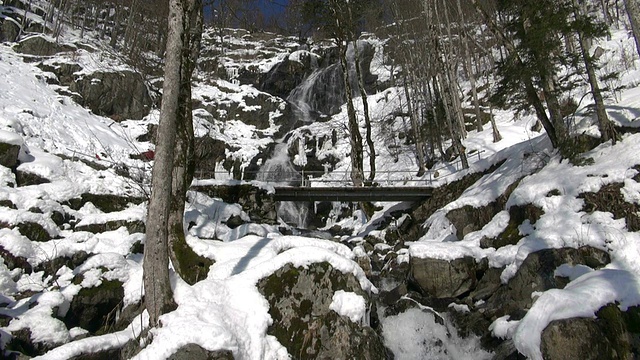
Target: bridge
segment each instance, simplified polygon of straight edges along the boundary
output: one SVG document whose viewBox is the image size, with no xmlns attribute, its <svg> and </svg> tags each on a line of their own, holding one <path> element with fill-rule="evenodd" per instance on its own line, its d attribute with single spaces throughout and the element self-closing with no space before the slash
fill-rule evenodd
<svg viewBox="0 0 640 360">
<path fill-rule="evenodd" d="M 415 171 L 378 171 L 375 186 L 354 187 L 349 172 L 332 172 L 333 178 L 323 177 L 324 173 L 318 172 L 292 172 L 274 171 L 269 173 L 243 172 L 244 180 L 258 178 L 257 181 L 266 183 L 275 189 L 273 196 L 274 201 L 291 201 L 314 202 L 325 201 L 348 202 L 373 201 L 378 202 L 415 201 L 423 200 L 431 196 L 433 191 L 431 184 L 437 176 L 432 173 L 425 174 L 422 178 L 415 178 Z M 205 179 L 229 180 L 229 173 L 221 172 L 196 173 L 196 178 Z"/>
<path fill-rule="evenodd" d="M 425 199 L 431 196 L 433 188 L 421 186 L 419 187 L 357 187 L 301 187 L 280 186 L 275 188 L 274 201 L 340 201 L 344 202 L 361 201 L 416 201 Z"/>
</svg>

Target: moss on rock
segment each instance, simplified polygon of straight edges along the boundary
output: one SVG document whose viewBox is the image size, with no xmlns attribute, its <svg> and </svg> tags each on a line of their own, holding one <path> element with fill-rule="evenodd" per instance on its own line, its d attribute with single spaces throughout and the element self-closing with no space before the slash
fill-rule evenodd
<svg viewBox="0 0 640 360">
<path fill-rule="evenodd" d="M 101 285 L 89 288 L 84 288 L 75 296 L 71 302 L 69 310 L 63 320 L 69 329 L 78 326 L 84 328 L 92 334 L 102 334 L 107 333 L 116 321 L 116 314 L 120 307 L 124 296 L 124 290 L 121 282 L 114 280 L 103 280 Z"/>
<path fill-rule="evenodd" d="M 41 242 L 45 242 L 51 240 L 51 237 L 47 230 L 41 225 L 37 223 L 31 222 L 24 222 L 17 225 L 16 226 L 21 234 L 28 238 L 32 241 Z"/>
<path fill-rule="evenodd" d="M 69 207 L 75 210 L 78 210 L 83 207 L 86 203 L 90 202 L 97 208 L 106 213 L 121 211 L 126 209 L 130 203 L 139 205 L 146 200 L 145 198 L 133 197 L 127 197 L 108 194 L 95 194 L 85 193 L 79 198 L 69 199 L 66 203 Z"/>
<path fill-rule="evenodd" d="M 181 278 L 189 284 L 192 285 L 206 277 L 210 268 L 214 263 L 214 261 L 205 257 L 199 255 L 193 251 L 186 242 L 184 232 L 182 228 L 182 224 L 176 228 L 172 229 L 175 235 L 171 236 L 172 242 L 170 251 L 173 264 Z"/>
</svg>

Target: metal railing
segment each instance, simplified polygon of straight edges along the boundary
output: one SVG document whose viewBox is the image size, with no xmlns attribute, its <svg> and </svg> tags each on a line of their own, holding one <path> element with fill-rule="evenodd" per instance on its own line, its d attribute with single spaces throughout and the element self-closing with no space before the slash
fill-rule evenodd
<svg viewBox="0 0 640 360">
<path fill-rule="evenodd" d="M 231 172 L 221 171 L 215 171 L 197 170 L 195 176 L 197 179 L 222 179 L 245 180 L 255 180 L 259 176 L 277 180 L 269 180 L 265 182 L 283 185 L 304 187 L 311 186 L 311 183 L 332 184 L 339 186 L 350 185 L 354 182 L 350 179 L 351 170 L 337 170 L 331 171 L 327 170 L 309 171 L 302 170 L 292 178 L 288 172 L 284 174 L 280 171 L 242 171 L 240 179 L 234 177 Z M 418 184 L 431 186 L 434 181 L 451 176 L 462 170 L 460 159 L 437 168 L 427 170 L 420 178 L 416 178 L 416 170 L 388 170 L 376 171 L 376 177 L 375 182 L 380 185 L 393 186 L 405 186 L 410 182 L 412 186 Z M 484 150 L 467 155 L 468 157 L 477 156 L 479 161 Z M 441 170 L 448 170 L 451 172 L 440 175 Z M 327 175 L 332 175 L 332 178 L 326 178 Z M 284 176 L 279 178 L 277 174 L 281 174 Z"/>
</svg>

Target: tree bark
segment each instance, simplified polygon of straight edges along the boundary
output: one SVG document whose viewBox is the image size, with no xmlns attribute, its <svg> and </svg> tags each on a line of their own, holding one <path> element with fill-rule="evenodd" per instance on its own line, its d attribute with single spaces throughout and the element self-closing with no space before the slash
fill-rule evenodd
<svg viewBox="0 0 640 360">
<path fill-rule="evenodd" d="M 363 153 L 362 136 L 359 129 L 359 125 L 353 101 L 352 87 L 350 82 L 348 58 L 347 57 L 347 46 L 350 40 L 350 28 L 349 17 L 345 19 L 343 6 L 349 6 L 349 4 L 336 0 L 329 1 L 329 6 L 335 21 L 334 37 L 338 46 L 339 54 L 339 59 L 343 76 L 343 82 L 345 90 L 348 119 L 348 129 L 350 133 L 350 140 L 351 150 L 350 154 L 351 162 L 351 178 L 354 186 L 359 187 L 364 185 Z"/>
<path fill-rule="evenodd" d="M 457 5 L 458 11 L 462 19 L 459 24 L 460 30 L 460 39 L 463 46 L 464 54 L 464 64 L 470 82 L 472 93 L 472 97 L 476 118 L 475 124 L 477 133 L 483 131 L 482 117 L 479 102 L 476 83 L 476 77 L 473 69 L 471 53 L 469 47 L 469 42 L 466 31 L 464 28 L 464 21 L 462 8 L 460 0 L 457 0 Z"/>
<path fill-rule="evenodd" d="M 615 131 L 613 125 L 609 119 L 606 110 L 602 93 L 600 89 L 596 72 L 596 67 L 593 58 L 590 54 L 590 45 L 583 33 L 578 32 L 578 39 L 581 50 L 582 57 L 584 62 L 587 73 L 592 95 L 594 100 L 598 122 L 599 130 L 601 134 L 601 140 L 604 142 L 612 140 L 615 145 L 616 139 Z M 580 9 L 576 1 L 574 0 L 577 9 Z"/>
<path fill-rule="evenodd" d="M 182 51 L 182 41 L 184 34 L 184 2 L 180 0 L 170 0 L 169 9 L 169 28 L 167 40 L 167 50 L 165 59 L 163 92 L 155 155 L 155 161 L 152 172 L 152 191 L 147 214 L 147 228 L 144 253 L 143 276 L 145 295 L 145 303 L 150 319 L 150 326 L 155 327 L 160 326 L 159 319 L 160 315 L 174 308 L 169 276 L 168 230 L 167 225 L 171 200 L 172 187 L 171 183 L 176 135 L 177 114 L 179 102 L 181 78 L 180 74 Z"/>
<path fill-rule="evenodd" d="M 355 187 L 362 187 L 364 182 L 363 157 L 362 136 L 359 129 L 359 125 L 353 102 L 352 94 L 352 90 L 349 78 L 348 63 L 346 53 L 346 46 L 339 40 L 340 61 L 343 73 L 346 98 L 347 98 L 348 127 L 350 134 L 351 155 L 350 155 L 352 168 L 351 171 L 351 178 Z"/>
<path fill-rule="evenodd" d="M 372 138 L 372 131 L 371 120 L 369 111 L 368 100 L 361 69 L 360 70 L 359 55 L 357 45 L 357 41 L 353 41 L 354 59 L 354 63 L 359 91 L 363 104 L 363 108 L 366 131 L 366 136 L 365 134 L 366 141 L 369 151 L 369 159 L 370 171 L 368 181 L 371 185 L 374 182 L 376 174 L 376 154 L 375 145 Z"/>
<path fill-rule="evenodd" d="M 186 243 L 184 224 L 184 213 L 187 191 L 193 179 L 195 169 L 194 156 L 194 134 L 192 116 L 191 89 L 191 76 L 195 68 L 199 55 L 202 30 L 202 0 L 190 0 L 188 6 L 191 8 L 185 9 L 186 14 L 184 28 L 187 35 L 182 50 L 181 74 L 176 129 L 176 140 L 172 178 L 172 187 L 171 206 L 167 225 L 168 231 L 169 255 L 174 269 L 186 283 L 193 284 L 205 277 L 212 262 L 208 259 L 197 255 Z"/>
<path fill-rule="evenodd" d="M 640 57 L 640 0 L 624 0 L 626 11 L 631 24 L 631 26 L 635 41 L 637 53 Z"/>
</svg>

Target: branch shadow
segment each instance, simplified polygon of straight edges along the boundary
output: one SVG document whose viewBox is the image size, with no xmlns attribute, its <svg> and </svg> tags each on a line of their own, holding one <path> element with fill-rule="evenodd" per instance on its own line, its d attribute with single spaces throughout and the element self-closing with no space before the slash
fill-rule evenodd
<svg viewBox="0 0 640 360">
<path fill-rule="evenodd" d="M 234 267 L 230 275 L 236 275 L 246 270 L 250 262 L 259 255 L 261 251 L 265 248 L 272 239 L 266 238 L 268 237 L 264 237 L 256 242 L 238 262 Z"/>
</svg>

